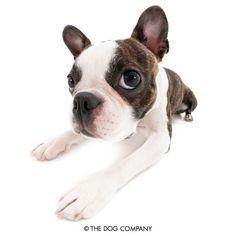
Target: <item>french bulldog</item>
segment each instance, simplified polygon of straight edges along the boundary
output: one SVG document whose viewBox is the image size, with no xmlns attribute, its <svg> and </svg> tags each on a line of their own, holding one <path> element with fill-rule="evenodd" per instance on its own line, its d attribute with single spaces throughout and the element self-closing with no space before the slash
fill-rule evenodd
<svg viewBox="0 0 236 236">
<path fill-rule="evenodd" d="M 141 15 L 132 33 L 130 38 L 122 40 L 106 41 L 96 45 L 92 45 L 89 39 L 76 27 L 69 25 L 64 28 L 63 40 L 75 59 L 71 70 L 68 75 L 68 84 L 72 99 L 71 119 L 72 129 L 52 140 L 42 143 L 32 151 L 32 155 L 39 160 L 51 160 L 55 158 L 61 153 L 69 150 L 72 145 L 78 145 L 85 139 L 99 139 L 116 142 L 129 138 L 136 132 L 138 126 L 145 127 L 147 135 L 144 143 L 134 152 L 107 169 L 93 175 L 82 181 L 60 199 L 56 213 L 59 217 L 71 220 L 78 220 L 92 217 L 107 204 L 119 189 L 140 173 L 160 160 L 163 155 L 169 151 L 172 131 L 172 114 L 185 113 L 185 121 L 192 121 L 191 112 L 197 107 L 197 101 L 192 91 L 182 81 L 174 71 L 164 68 L 159 65 L 165 54 L 169 52 L 168 31 L 168 22 L 164 11 L 158 6 L 152 6 L 145 10 Z"/>
</svg>

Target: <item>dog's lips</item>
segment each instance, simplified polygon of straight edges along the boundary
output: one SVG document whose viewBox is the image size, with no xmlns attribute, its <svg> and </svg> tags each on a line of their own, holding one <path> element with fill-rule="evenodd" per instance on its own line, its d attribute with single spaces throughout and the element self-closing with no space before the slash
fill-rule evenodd
<svg viewBox="0 0 236 236">
<path fill-rule="evenodd" d="M 73 122 L 74 130 L 75 133 L 80 134 L 80 133 L 88 137 L 94 138 L 98 138 L 100 137 L 96 134 L 92 132 L 85 127 L 85 125 L 75 122 Z"/>
<path fill-rule="evenodd" d="M 93 134 L 91 133 L 84 128 L 80 131 L 83 135 L 94 138 L 98 138 Z"/>
</svg>

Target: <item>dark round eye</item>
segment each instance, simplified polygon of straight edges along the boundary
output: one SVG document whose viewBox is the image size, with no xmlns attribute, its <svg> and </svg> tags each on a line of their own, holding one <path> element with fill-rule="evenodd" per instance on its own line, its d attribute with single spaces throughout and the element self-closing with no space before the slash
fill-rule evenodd
<svg viewBox="0 0 236 236">
<path fill-rule="evenodd" d="M 70 75 L 67 76 L 68 80 L 68 84 L 70 88 L 74 88 L 75 84 L 75 82 L 72 76 Z"/>
<path fill-rule="evenodd" d="M 129 71 L 124 72 L 119 82 L 119 85 L 123 88 L 131 90 L 136 88 L 140 83 L 141 82 L 141 78 L 138 72 L 137 72 L 133 70 L 129 70 Z"/>
</svg>

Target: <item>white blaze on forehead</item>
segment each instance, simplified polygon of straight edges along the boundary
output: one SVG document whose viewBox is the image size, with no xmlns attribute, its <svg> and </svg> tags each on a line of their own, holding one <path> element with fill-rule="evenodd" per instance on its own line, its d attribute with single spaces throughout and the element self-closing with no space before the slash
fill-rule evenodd
<svg viewBox="0 0 236 236">
<path fill-rule="evenodd" d="M 96 45 L 94 45 L 83 51 L 78 58 L 76 58 L 75 64 L 81 69 L 82 73 L 82 81 L 84 77 L 88 82 L 92 80 L 96 79 L 97 82 L 102 79 L 104 80 L 105 74 L 109 68 L 110 61 L 112 60 L 115 55 L 115 52 L 118 46 L 118 44 L 114 41 L 107 41 Z"/>
</svg>

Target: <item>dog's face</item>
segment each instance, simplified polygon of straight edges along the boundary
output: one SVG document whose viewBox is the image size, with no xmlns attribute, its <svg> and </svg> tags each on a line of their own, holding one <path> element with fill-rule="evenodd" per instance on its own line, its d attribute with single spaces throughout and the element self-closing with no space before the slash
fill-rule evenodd
<svg viewBox="0 0 236 236">
<path fill-rule="evenodd" d="M 74 56 L 75 60 L 72 68 L 68 76 L 69 89 L 73 97 L 72 112 L 72 124 L 75 131 L 90 137 L 100 138 L 105 140 L 118 141 L 125 139 L 135 132 L 139 120 L 142 119 L 151 108 L 155 101 L 158 90 L 156 86 L 156 78 L 158 71 L 158 62 L 168 50 L 168 42 L 167 38 L 168 26 L 165 14 L 161 8 L 157 7 L 150 7 L 141 15 L 137 24 L 132 34 L 131 38 L 125 40 L 107 41 L 100 44 L 92 46 L 89 39 L 79 30 L 73 26 L 66 26 L 63 32 L 63 37 L 64 41 Z"/>
</svg>

